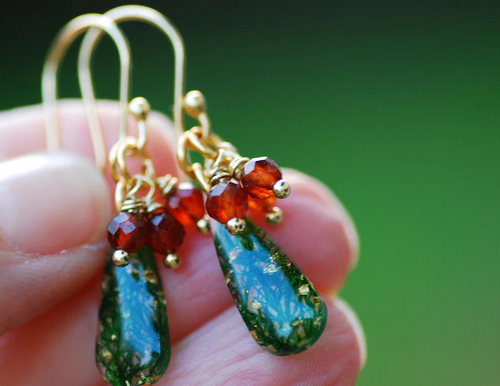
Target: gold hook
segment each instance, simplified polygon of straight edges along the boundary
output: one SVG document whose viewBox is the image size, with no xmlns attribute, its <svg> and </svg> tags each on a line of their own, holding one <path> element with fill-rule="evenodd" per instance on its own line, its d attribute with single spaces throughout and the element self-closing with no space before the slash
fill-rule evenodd
<svg viewBox="0 0 500 386">
<path fill-rule="evenodd" d="M 113 9 L 103 14 L 118 24 L 127 21 L 143 21 L 157 28 L 165 34 L 170 41 L 173 47 L 175 59 L 175 66 L 174 75 L 175 79 L 174 88 L 174 102 L 173 119 L 175 128 L 178 135 L 181 135 L 184 131 L 183 101 L 184 93 L 184 81 L 185 53 L 183 40 L 180 34 L 171 21 L 158 11 L 148 7 L 137 5 L 125 5 Z M 103 33 L 96 29 L 91 29 L 86 35 L 81 46 L 79 62 L 79 67 L 80 77 L 84 80 L 83 84 L 87 86 L 82 89 L 83 97 L 91 103 L 95 105 L 95 95 L 92 86 L 89 67 L 92 53 L 101 37 Z M 127 133 L 121 133 L 122 139 Z"/>
<path fill-rule="evenodd" d="M 73 41 L 83 32 L 94 27 L 102 30 L 109 34 L 115 43 L 119 53 L 121 65 L 120 98 L 120 132 L 126 132 L 127 118 L 127 105 L 129 97 L 130 51 L 127 39 L 113 21 L 103 15 L 95 14 L 87 14 L 78 17 L 66 24 L 56 37 L 50 49 L 44 66 L 42 78 L 42 101 L 45 113 L 47 149 L 54 152 L 60 148 L 60 135 L 57 114 L 57 74 L 60 63 Z M 106 153 L 103 135 L 97 117 L 97 111 L 94 103 L 89 103 L 89 100 L 84 100 L 86 112 L 89 119 L 89 126 L 97 165 L 101 170 L 105 170 L 106 160 Z M 82 90 L 86 80 L 79 76 L 80 86 Z"/>
</svg>

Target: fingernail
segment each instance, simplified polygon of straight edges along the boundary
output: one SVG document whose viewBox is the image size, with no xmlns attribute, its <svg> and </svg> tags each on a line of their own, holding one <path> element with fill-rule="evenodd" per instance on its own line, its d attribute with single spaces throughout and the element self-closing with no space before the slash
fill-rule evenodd
<svg viewBox="0 0 500 386">
<path fill-rule="evenodd" d="M 106 183 L 101 173 L 90 161 L 74 155 L 63 153 L 40 153 L 12 159 L 0 164 L 0 233 L 6 245 L 25 253 L 50 254 L 99 241 L 103 237 L 111 211 L 109 193 Z"/>
<path fill-rule="evenodd" d="M 362 326 L 357 315 L 354 311 L 344 300 L 340 299 L 335 299 L 335 305 L 345 316 L 352 328 L 358 344 L 360 356 L 360 369 L 363 369 L 366 363 L 367 355 L 367 347 L 365 334 Z"/>
</svg>

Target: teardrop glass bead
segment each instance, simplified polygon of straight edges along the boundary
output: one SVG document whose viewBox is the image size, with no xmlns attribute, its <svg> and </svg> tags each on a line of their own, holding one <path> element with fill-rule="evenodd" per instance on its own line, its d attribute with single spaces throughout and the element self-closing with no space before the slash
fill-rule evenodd
<svg viewBox="0 0 500 386">
<path fill-rule="evenodd" d="M 116 267 L 110 258 L 115 250 L 111 250 L 104 269 L 102 302 L 99 311 L 99 323 L 96 347 L 96 363 L 105 380 L 113 386 L 125 386 L 148 385 L 156 383 L 166 371 L 170 358 L 170 341 L 165 297 L 163 291 L 155 256 L 149 247 L 144 247 L 136 253 L 131 254 L 131 263 L 125 267 Z"/>
<path fill-rule="evenodd" d="M 258 344 L 271 353 L 281 356 L 296 354 L 305 351 L 316 342 L 324 330 L 327 319 L 327 310 L 324 301 L 309 280 L 292 261 L 283 249 L 260 228 L 246 218 L 246 229 L 243 234 L 233 237 L 222 224 L 212 220 L 211 226 L 219 261 L 228 286 L 238 309 L 251 334 Z"/>
</svg>

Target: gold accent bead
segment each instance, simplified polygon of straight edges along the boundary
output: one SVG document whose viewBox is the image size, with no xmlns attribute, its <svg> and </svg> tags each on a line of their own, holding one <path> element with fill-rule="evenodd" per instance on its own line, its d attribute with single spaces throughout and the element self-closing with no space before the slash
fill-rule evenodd
<svg viewBox="0 0 500 386">
<path fill-rule="evenodd" d="M 260 309 L 262 306 L 262 305 L 257 299 L 253 299 L 251 307 L 256 310 Z"/>
<path fill-rule="evenodd" d="M 276 183 L 273 188 L 274 193 L 277 198 L 281 199 L 285 198 L 289 196 L 291 192 L 291 188 L 289 184 L 286 180 L 282 179 L 277 182 Z"/>
<path fill-rule="evenodd" d="M 201 219 L 197 222 L 197 227 L 199 232 L 205 234 L 210 232 L 210 225 L 209 221 L 205 218 Z"/>
<path fill-rule="evenodd" d="M 180 259 L 178 255 L 174 253 L 173 253 L 166 255 L 163 261 L 165 266 L 170 269 L 174 269 L 178 267 L 180 263 Z"/>
<path fill-rule="evenodd" d="M 154 270 L 145 270 L 144 273 L 145 278 L 148 283 L 154 284 L 158 284 L 158 278 Z"/>
<path fill-rule="evenodd" d="M 233 218 L 227 222 L 226 226 L 229 232 L 233 235 L 238 235 L 245 231 L 246 227 L 246 223 L 243 219 L 237 218 Z"/>
<path fill-rule="evenodd" d="M 109 359 L 113 357 L 113 356 L 109 350 L 105 348 L 102 348 L 100 351 L 100 355 L 104 358 Z"/>
<path fill-rule="evenodd" d="M 300 286 L 298 291 L 300 295 L 305 296 L 309 294 L 310 290 L 310 289 L 309 285 L 305 284 L 301 286 Z"/>
<path fill-rule="evenodd" d="M 116 250 L 113 254 L 112 259 L 114 264 L 119 267 L 123 267 L 127 266 L 130 262 L 131 258 L 130 254 L 125 251 L 121 250 Z"/>
<path fill-rule="evenodd" d="M 283 219 L 283 215 L 282 210 L 278 207 L 274 206 L 271 210 L 271 212 L 267 213 L 266 216 L 266 221 L 270 224 L 274 225 L 279 224 L 281 223 Z"/>
<path fill-rule="evenodd" d="M 189 91 L 186 95 L 184 99 L 184 107 L 187 114 L 194 118 L 198 118 L 201 114 L 206 112 L 206 101 L 204 96 L 201 92 L 197 90 L 192 90 L 194 91 Z"/>
<path fill-rule="evenodd" d="M 135 97 L 129 104 L 129 110 L 134 116 L 137 120 L 146 120 L 151 110 L 150 106 L 148 102 L 145 98 L 141 97 Z"/>
</svg>

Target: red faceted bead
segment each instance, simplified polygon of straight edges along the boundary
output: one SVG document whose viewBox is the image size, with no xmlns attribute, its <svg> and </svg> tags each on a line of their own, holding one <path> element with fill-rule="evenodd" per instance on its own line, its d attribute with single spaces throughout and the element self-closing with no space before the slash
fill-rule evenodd
<svg viewBox="0 0 500 386">
<path fill-rule="evenodd" d="M 242 218 L 246 213 L 248 209 L 248 198 L 245 189 L 236 183 L 227 181 L 225 182 L 221 182 L 214 186 L 209 192 L 207 196 L 206 209 L 210 217 L 224 224 L 233 218 Z"/>
<path fill-rule="evenodd" d="M 167 195 L 165 204 L 167 211 L 173 215 L 176 219 L 186 226 L 195 224 L 204 217 L 205 213 L 204 198 L 201 189 L 188 182 L 184 182 Z"/>
<path fill-rule="evenodd" d="M 163 254 L 172 253 L 182 244 L 185 236 L 185 230 L 183 225 L 172 215 L 166 212 L 160 212 L 152 216 L 150 223 L 150 246 L 155 252 Z"/>
<path fill-rule="evenodd" d="M 146 215 L 135 213 L 121 212 L 111 221 L 107 228 L 108 234 L 108 241 L 113 248 L 123 250 L 129 253 L 135 253 L 148 244 L 149 235 L 148 222 Z"/>
<path fill-rule="evenodd" d="M 266 157 L 261 157 L 259 158 L 254 158 L 250 160 L 244 165 L 241 181 L 242 185 L 246 188 L 249 195 L 254 198 L 263 199 L 271 197 L 274 195 L 273 188 L 276 183 L 277 182 L 282 179 L 282 172 L 275 161 Z"/>
</svg>

